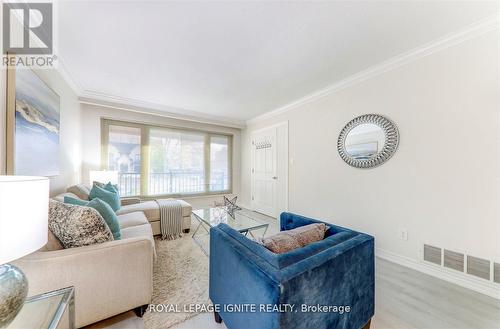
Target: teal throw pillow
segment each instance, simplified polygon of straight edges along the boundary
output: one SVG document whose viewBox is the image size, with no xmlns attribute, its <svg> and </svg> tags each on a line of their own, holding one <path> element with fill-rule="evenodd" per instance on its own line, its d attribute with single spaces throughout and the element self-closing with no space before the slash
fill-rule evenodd
<svg viewBox="0 0 500 329">
<path fill-rule="evenodd" d="M 93 199 L 98 198 L 107 203 L 108 203 L 115 212 L 120 209 L 121 203 L 118 193 L 109 191 L 103 188 L 94 185 L 91 190 L 89 196 L 89 200 Z"/>
<path fill-rule="evenodd" d="M 119 193 L 119 189 L 117 184 L 113 184 L 110 182 L 109 182 L 106 184 L 96 181 L 94 181 L 93 184 L 108 191 L 113 192 Z"/>
<path fill-rule="evenodd" d="M 121 240 L 121 234 L 120 225 L 117 217 L 110 205 L 98 198 L 95 198 L 90 201 L 86 201 L 66 196 L 64 198 L 64 203 L 69 204 L 89 207 L 93 208 L 98 211 L 105 221 L 109 228 L 115 240 Z"/>
<path fill-rule="evenodd" d="M 105 190 L 116 193 L 119 195 L 119 193 L 118 186 L 113 184 L 110 183 L 112 182 L 108 182 L 104 187 Z"/>
</svg>

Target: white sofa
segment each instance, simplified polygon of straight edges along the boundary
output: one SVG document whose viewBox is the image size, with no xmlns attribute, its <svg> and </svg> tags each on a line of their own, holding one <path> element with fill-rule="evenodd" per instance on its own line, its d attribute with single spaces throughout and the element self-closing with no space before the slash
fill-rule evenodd
<svg viewBox="0 0 500 329">
<path fill-rule="evenodd" d="M 132 309 L 140 316 L 151 301 L 153 288 L 152 284 L 153 264 L 155 257 L 154 235 L 161 234 L 159 205 L 154 201 L 145 201 L 135 198 L 123 198 L 121 209 L 116 212 L 121 228 L 122 239 L 95 245 L 68 249 L 64 249 L 60 243 L 49 230 L 48 244 L 38 251 L 14 262 L 28 276 L 30 296 L 70 286 L 75 286 L 75 318 L 77 327 L 85 326 L 105 319 Z M 87 200 L 90 188 L 84 185 L 77 185 L 68 189 L 69 192 L 53 197 L 58 201 L 63 202 L 65 196 Z M 181 200 L 184 232 L 189 232 L 191 223 L 191 205 Z"/>
<path fill-rule="evenodd" d="M 154 200 L 148 201 L 141 201 L 141 199 L 132 197 L 133 198 L 122 198 L 122 207 L 116 213 L 120 215 L 139 211 L 143 212 L 150 223 L 154 234 L 155 235 L 161 234 L 160 225 L 160 212 L 158 204 Z M 185 234 L 190 231 L 191 223 L 191 218 L 192 208 L 190 204 L 182 200 L 177 200 L 180 202 L 182 209 L 182 228 Z M 90 187 L 83 184 L 68 187 L 67 192 L 73 194 L 77 197 L 83 200 L 88 200 L 88 196 L 90 192 Z M 56 199 L 61 201 L 61 196 L 57 196 Z"/>
<path fill-rule="evenodd" d="M 17 266 L 23 270 L 29 280 L 29 296 L 38 294 L 70 286 L 75 286 L 75 318 L 77 327 L 88 325 L 127 311 L 134 309 L 138 315 L 142 316 L 146 306 L 151 302 L 153 285 L 152 279 L 153 271 L 153 262 L 155 257 L 153 231 L 144 213 L 139 211 L 119 215 L 122 239 L 89 246 L 67 249 L 63 249 L 59 241 L 49 232 L 49 240 L 46 246 L 34 253 L 13 262 Z"/>
</svg>

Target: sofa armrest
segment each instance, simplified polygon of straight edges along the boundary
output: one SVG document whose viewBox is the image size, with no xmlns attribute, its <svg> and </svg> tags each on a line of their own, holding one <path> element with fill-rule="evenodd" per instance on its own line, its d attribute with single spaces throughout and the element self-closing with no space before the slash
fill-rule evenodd
<svg viewBox="0 0 500 329">
<path fill-rule="evenodd" d="M 121 206 L 125 206 L 135 204 L 141 203 L 141 199 L 137 197 L 124 197 L 126 198 L 121 198 Z"/>
<path fill-rule="evenodd" d="M 70 286 L 75 286 L 76 322 L 78 328 L 115 315 L 142 305 L 149 304 L 152 296 L 153 249 L 150 240 L 142 238 L 130 238 L 132 239 L 117 240 L 95 245 L 61 250 L 33 253 L 14 262 L 27 276 L 29 283 L 29 296 L 34 295 Z"/>
</svg>

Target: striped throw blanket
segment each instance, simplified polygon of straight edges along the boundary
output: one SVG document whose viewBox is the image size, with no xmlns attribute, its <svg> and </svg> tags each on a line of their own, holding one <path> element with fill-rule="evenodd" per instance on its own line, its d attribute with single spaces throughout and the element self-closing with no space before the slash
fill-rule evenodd
<svg viewBox="0 0 500 329">
<path fill-rule="evenodd" d="M 164 239 L 175 239 L 182 236 L 182 207 L 180 202 L 176 200 L 172 199 L 157 199 L 156 202 L 158 203 L 160 212 L 160 225 L 162 237 Z"/>
</svg>

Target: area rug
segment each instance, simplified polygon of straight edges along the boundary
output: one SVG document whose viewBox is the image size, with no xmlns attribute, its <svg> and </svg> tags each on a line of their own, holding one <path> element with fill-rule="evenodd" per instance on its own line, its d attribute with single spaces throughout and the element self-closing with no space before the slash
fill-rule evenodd
<svg viewBox="0 0 500 329">
<path fill-rule="evenodd" d="M 163 240 L 156 238 L 155 242 L 157 255 L 157 259 L 154 266 L 153 279 L 153 293 L 152 304 L 163 304 L 166 306 L 176 306 L 180 311 L 184 311 L 184 305 L 203 304 L 207 305 L 209 303 L 208 292 L 208 283 L 209 259 L 191 237 L 191 234 L 184 234 L 184 237 L 174 240 Z M 198 314 L 195 312 L 183 313 L 185 312 L 152 312 L 148 311 L 144 316 L 144 325 L 145 329 L 160 329 L 169 328 L 190 318 Z"/>
</svg>

